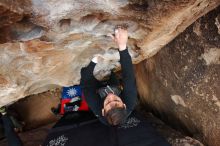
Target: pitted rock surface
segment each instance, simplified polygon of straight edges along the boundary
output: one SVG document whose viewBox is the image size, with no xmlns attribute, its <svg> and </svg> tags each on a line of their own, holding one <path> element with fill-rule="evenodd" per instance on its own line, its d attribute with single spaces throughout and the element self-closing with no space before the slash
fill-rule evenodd
<svg viewBox="0 0 220 146">
<path fill-rule="evenodd" d="M 0 67 L 0 106 L 11 104 L 19 99 L 29 95 L 38 93 L 62 86 L 67 86 L 79 83 L 80 75 L 80 69 L 88 64 L 94 54 L 102 54 L 106 59 L 96 67 L 94 74 L 101 78 L 109 73 L 110 69 L 120 69 L 119 56 L 115 44 L 108 35 L 113 33 L 115 25 L 124 24 L 128 24 L 129 37 L 128 46 L 134 63 L 137 63 L 156 54 L 160 49 L 174 38 L 193 22 L 198 18 L 216 7 L 220 4 L 220 0 L 191 0 L 169 1 L 120 0 L 116 1 L 112 0 L 88 0 L 84 1 L 78 0 L 66 0 L 62 1 L 58 0 L 16 0 L 13 4 L 9 1 L 3 0 L 0 4 L 1 9 L 0 14 L 0 32 Z"/>
<path fill-rule="evenodd" d="M 158 54 L 151 58 L 142 62 L 136 66 L 136 79 L 139 93 L 142 103 L 145 103 L 145 107 L 151 107 L 151 110 L 162 119 L 176 128 L 187 133 L 191 136 L 198 139 L 208 146 L 220 146 L 220 90 L 220 63 L 219 65 L 220 57 L 220 36 L 218 32 L 218 26 L 217 19 L 219 18 L 220 7 L 219 7 L 200 18 L 161 50 Z"/>
</svg>

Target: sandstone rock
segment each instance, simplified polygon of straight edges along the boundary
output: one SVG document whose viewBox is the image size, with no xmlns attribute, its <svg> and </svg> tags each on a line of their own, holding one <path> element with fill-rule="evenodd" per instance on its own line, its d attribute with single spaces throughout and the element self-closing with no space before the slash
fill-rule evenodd
<svg viewBox="0 0 220 146">
<path fill-rule="evenodd" d="M 28 95 L 39 93 L 59 86 L 67 86 L 79 83 L 80 75 L 80 69 L 88 64 L 93 55 L 99 53 L 106 57 L 105 62 L 101 65 L 99 64 L 95 70 L 95 75 L 107 75 L 110 69 L 119 67 L 118 61 L 119 57 L 115 45 L 107 35 L 112 33 L 115 25 L 126 23 L 129 27 L 129 41 L 128 46 L 134 62 L 137 63 L 156 54 L 161 48 L 174 38 L 195 20 L 220 4 L 219 0 L 192 0 L 170 1 L 154 1 L 132 0 L 119 1 L 107 0 L 99 0 L 95 1 L 91 0 L 84 1 L 78 0 L 73 1 L 69 0 L 62 1 L 58 0 L 30 0 L 15 1 L 13 4 L 9 1 L 0 1 L 0 6 L 3 8 L 0 14 L 4 15 L 6 10 L 10 12 L 7 16 L 1 23 L 0 48 L 0 73 L 1 77 L 0 96 L 0 106 L 9 104 Z"/>
<path fill-rule="evenodd" d="M 6 26 L 16 22 L 22 19 L 23 17 L 24 11 L 21 4 L 18 0 L 13 1 L 5 0 L 1 0 L 0 5 L 0 28 L 4 26 Z"/>
<path fill-rule="evenodd" d="M 66 0 L 62 1 L 58 0 L 1 0 L 0 7 L 0 106 L 10 104 L 26 96 L 46 91 L 61 86 L 67 86 L 79 83 L 80 75 L 80 69 L 88 64 L 94 54 L 102 54 L 105 58 L 104 62 L 97 65 L 94 73 L 98 79 L 109 73 L 110 69 L 119 69 L 120 65 L 118 62 L 119 56 L 115 45 L 107 34 L 112 33 L 115 25 L 126 23 L 129 27 L 129 38 L 128 47 L 133 59 L 133 63 L 137 63 L 153 56 L 158 53 L 155 57 L 147 61 L 147 68 L 144 61 L 136 67 L 138 87 L 142 102 L 148 104 L 165 120 L 171 122 L 181 129 L 186 129 L 185 132 L 193 134 L 194 137 L 199 138 L 209 145 L 217 146 L 220 145 L 219 139 L 220 133 L 220 120 L 219 113 L 220 109 L 219 88 L 220 83 L 219 78 L 219 32 L 220 28 L 219 24 L 219 0 L 177 0 L 179 1 L 159 0 L 150 1 L 142 0 L 88 0 L 84 1 L 78 0 Z M 218 6 L 218 8 L 213 12 L 200 19 L 170 44 L 164 47 L 167 44 L 200 17 Z M 147 84 L 148 79 L 151 84 Z"/>
<path fill-rule="evenodd" d="M 201 18 L 187 29 L 159 52 L 158 54 L 146 61 L 142 62 L 136 66 L 137 77 L 136 78 L 139 92 L 142 102 L 150 106 L 152 111 L 165 121 L 169 122 L 173 126 L 204 142 L 206 144 L 210 146 L 220 146 L 220 91 L 219 93 L 220 85 L 220 63 L 219 65 L 220 57 L 220 36 L 218 33 L 218 27 L 215 25 L 216 19 L 219 15 L 219 8 L 218 8 Z"/>
</svg>

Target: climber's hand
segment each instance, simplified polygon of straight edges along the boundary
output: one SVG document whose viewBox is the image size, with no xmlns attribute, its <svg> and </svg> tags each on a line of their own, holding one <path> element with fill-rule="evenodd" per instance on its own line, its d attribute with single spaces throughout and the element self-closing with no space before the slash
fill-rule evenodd
<svg viewBox="0 0 220 146">
<path fill-rule="evenodd" d="M 94 56 L 92 59 L 92 62 L 97 63 L 99 63 L 104 61 L 104 57 L 99 54 L 97 54 L 95 55 Z"/>
<path fill-rule="evenodd" d="M 122 51 L 126 49 L 127 39 L 128 41 L 128 36 L 127 27 L 121 26 L 116 26 L 115 29 L 115 33 L 114 37 L 113 35 L 111 35 L 112 39 L 116 42 L 118 46 L 120 51 Z"/>
</svg>

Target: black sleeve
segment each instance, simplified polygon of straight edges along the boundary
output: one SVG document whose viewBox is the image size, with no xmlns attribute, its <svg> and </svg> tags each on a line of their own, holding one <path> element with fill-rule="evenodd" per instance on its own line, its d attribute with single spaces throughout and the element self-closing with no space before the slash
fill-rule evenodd
<svg viewBox="0 0 220 146">
<path fill-rule="evenodd" d="M 133 111 L 133 110 L 136 105 L 137 101 L 137 91 L 135 78 L 134 73 L 131 57 L 128 51 L 128 49 L 121 51 L 119 51 L 120 55 L 120 60 L 122 72 L 122 87 L 123 85 L 122 97 L 121 97 L 124 102 L 126 105 L 126 107 L 129 112 Z"/>
<path fill-rule="evenodd" d="M 80 83 L 83 93 L 85 97 L 85 99 L 89 107 L 93 112 L 99 119 L 99 120 L 105 124 L 106 124 L 106 121 L 102 115 L 102 112 L 103 104 L 100 97 L 99 96 L 96 91 L 99 87 L 100 82 L 94 77 L 93 73 L 96 63 L 95 63 L 91 61 L 89 65 L 86 67 L 81 69 L 81 79 Z"/>
</svg>

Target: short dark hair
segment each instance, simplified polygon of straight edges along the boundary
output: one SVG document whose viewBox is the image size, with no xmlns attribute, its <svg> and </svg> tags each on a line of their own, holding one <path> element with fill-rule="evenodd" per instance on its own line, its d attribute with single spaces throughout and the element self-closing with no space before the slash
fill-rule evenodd
<svg viewBox="0 0 220 146">
<path fill-rule="evenodd" d="M 117 125 L 121 124 L 126 120 L 127 116 L 127 112 L 125 107 L 117 107 L 113 108 L 106 113 L 105 116 L 107 120 L 110 125 Z"/>
</svg>

